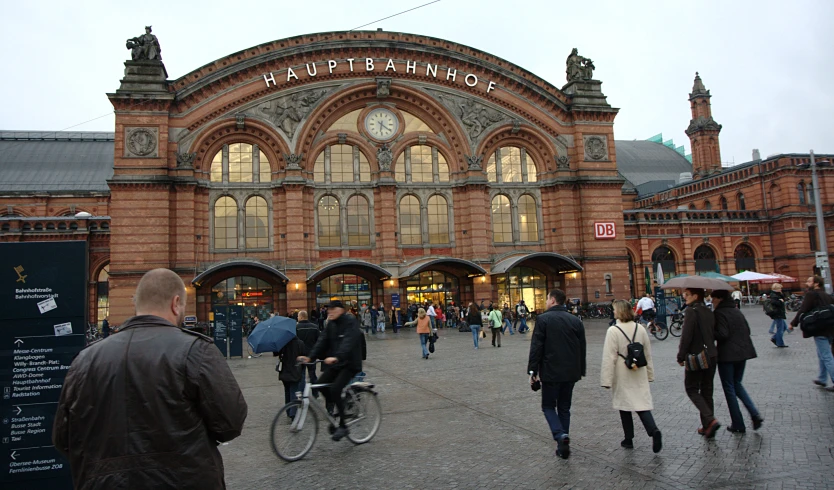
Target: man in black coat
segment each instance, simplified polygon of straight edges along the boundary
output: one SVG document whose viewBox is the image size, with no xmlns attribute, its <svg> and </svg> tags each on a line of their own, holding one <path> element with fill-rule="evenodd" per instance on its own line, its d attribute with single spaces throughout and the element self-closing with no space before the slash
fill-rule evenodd
<svg viewBox="0 0 834 490">
<path fill-rule="evenodd" d="M 731 424 L 728 430 L 734 433 L 742 433 L 746 431 L 738 400 L 742 402 L 749 412 L 753 423 L 753 429 L 757 430 L 761 427 L 763 420 L 758 410 L 742 384 L 746 361 L 757 357 L 750 334 L 749 324 L 740 309 L 736 308 L 729 291 L 715 290 L 712 294 L 714 307 L 715 329 L 715 336 L 717 341 L 718 361 L 717 368 L 721 381 L 731 418 Z"/>
<path fill-rule="evenodd" d="M 306 309 L 298 312 L 299 319 L 296 328 L 296 334 L 300 340 L 304 343 L 305 349 L 302 355 L 306 355 L 311 352 L 319 337 L 320 332 L 317 324 L 308 320 L 308 315 Z M 309 373 L 309 379 L 312 384 L 317 384 L 316 365 L 306 365 L 302 366 L 303 377 L 306 378 L 306 374 Z M 304 382 L 302 381 L 301 386 L 303 390 Z"/>
<path fill-rule="evenodd" d="M 537 317 L 529 354 L 528 371 L 531 375 L 531 384 L 541 379 L 542 387 L 542 409 L 557 445 L 556 454 L 566 460 L 570 454 L 570 439 L 569 434 L 571 401 L 574 384 L 586 375 L 586 343 L 584 327 L 581 320 L 570 314 L 565 306 L 566 294 L 557 288 L 549 292 L 546 304 L 547 310 Z"/>
<path fill-rule="evenodd" d="M 362 371 L 362 344 L 364 337 L 354 316 L 345 314 L 345 308 L 340 300 L 332 300 L 328 306 L 328 322 L 324 331 L 308 356 L 301 356 L 297 359 L 303 362 L 324 358 L 325 370 L 317 381 L 322 384 L 330 383 L 329 389 L 322 389 L 329 406 L 335 405 L 339 413 L 339 426 L 332 435 L 333 441 L 339 441 L 348 434 L 344 412 L 344 401 L 341 395 L 343 389 L 355 375 Z"/>
<path fill-rule="evenodd" d="M 819 362 L 819 375 L 812 383 L 822 387 L 826 387 L 829 378 L 834 382 L 834 356 L 832 356 L 832 341 L 834 341 L 834 326 L 830 326 L 825 330 L 814 336 Z M 831 305 L 832 299 L 824 289 L 824 280 L 819 276 L 812 276 L 807 279 L 806 284 L 808 290 L 804 296 L 803 301 L 795 317 L 791 322 L 791 330 L 798 325 L 803 315 L 819 307 Z M 834 393 L 834 385 L 825 389 Z M 803 338 L 810 337 L 803 330 Z"/>
</svg>

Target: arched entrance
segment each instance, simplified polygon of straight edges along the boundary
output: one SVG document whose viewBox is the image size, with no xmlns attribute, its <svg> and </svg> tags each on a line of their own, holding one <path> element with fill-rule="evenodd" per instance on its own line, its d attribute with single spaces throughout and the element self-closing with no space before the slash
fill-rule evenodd
<svg viewBox="0 0 834 490">
<path fill-rule="evenodd" d="M 474 263 L 463 259 L 447 258 L 430 258 L 411 265 L 400 274 L 400 288 L 405 293 L 406 301 L 405 307 L 410 304 L 422 305 L 428 302 L 438 305 L 443 309 L 452 304 L 463 307 L 469 302 L 474 301 L 473 290 L 473 277 L 486 275 L 486 270 Z"/>
<path fill-rule="evenodd" d="M 500 260 L 492 266 L 491 274 L 495 279 L 494 284 L 495 296 L 500 299 L 500 304 L 509 303 L 511 307 L 523 298 L 529 309 L 538 312 L 544 311 L 548 289 L 557 283 L 561 286 L 564 282 L 564 275 L 568 273 L 579 272 L 583 270 L 581 266 L 570 258 L 555 253 L 541 252 L 516 255 Z"/>
<path fill-rule="evenodd" d="M 286 314 L 286 284 L 288 279 L 283 273 L 271 266 L 252 260 L 238 259 L 212 265 L 193 279 L 191 284 L 196 288 L 197 304 L 196 312 L 199 321 L 209 321 L 215 307 L 239 306 L 242 323 L 251 322 L 256 315 L 261 319 L 268 317 L 270 313 Z"/>
<path fill-rule="evenodd" d="M 677 275 L 676 266 L 676 258 L 673 251 L 668 246 L 660 246 L 654 250 L 651 257 L 652 265 L 652 273 L 657 275 L 657 266 L 660 265 L 663 271 L 664 281 L 676 275 Z"/>
<path fill-rule="evenodd" d="M 348 309 L 358 308 L 363 304 L 377 304 L 381 302 L 383 293 L 383 281 L 391 276 L 390 272 L 374 264 L 358 260 L 332 262 L 320 268 L 311 274 L 307 279 L 308 301 L 308 306 L 311 310 L 320 308 L 332 300 L 341 300 Z"/>
<path fill-rule="evenodd" d="M 735 264 L 737 273 L 740 273 L 746 271 L 756 271 L 756 263 L 755 254 L 752 248 L 746 244 L 739 244 L 734 251 Z"/>
<path fill-rule="evenodd" d="M 720 267 L 713 249 L 709 245 L 703 244 L 696 248 L 694 253 L 695 267 L 696 275 L 705 272 L 720 272 Z"/>
</svg>

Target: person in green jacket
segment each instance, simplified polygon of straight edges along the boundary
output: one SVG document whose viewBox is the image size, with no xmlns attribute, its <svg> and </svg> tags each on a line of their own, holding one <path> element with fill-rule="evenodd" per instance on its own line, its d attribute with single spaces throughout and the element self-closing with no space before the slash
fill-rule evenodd
<svg viewBox="0 0 834 490">
<path fill-rule="evenodd" d="M 489 322 L 491 328 L 492 334 L 492 346 L 496 348 L 496 338 L 497 340 L 497 347 L 501 348 L 501 333 L 503 320 L 503 316 L 500 310 L 496 308 L 490 307 L 490 312 L 488 316 Z"/>
</svg>

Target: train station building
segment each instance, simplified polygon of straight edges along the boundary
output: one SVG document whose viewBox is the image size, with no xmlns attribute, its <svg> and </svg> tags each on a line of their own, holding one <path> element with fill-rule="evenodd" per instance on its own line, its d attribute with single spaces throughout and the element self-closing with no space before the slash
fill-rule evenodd
<svg viewBox="0 0 834 490">
<path fill-rule="evenodd" d="M 543 310 L 546 290 L 557 286 L 584 302 L 629 297 L 644 290 L 645 271 L 661 263 L 666 274 L 750 270 L 805 277 L 813 272 L 816 231 L 808 155 L 777 155 L 729 168 L 720 167 L 719 125 L 712 117 L 709 92 L 697 75 L 689 99 L 693 115 L 686 132 L 692 146 L 692 161 L 660 142 L 615 140 L 614 123 L 618 110 L 610 105 L 593 73 L 593 64 L 575 51 L 567 58 L 567 83 L 559 87 L 503 59 L 454 42 L 412 34 L 352 31 L 303 35 L 244 49 L 170 80 L 161 59 L 126 60 L 125 75 L 109 98 L 117 114 L 113 133 L 1 131 L 0 140 L 0 241 L 87 240 L 91 322 L 108 315 L 116 325 L 134 313 L 131 297 L 143 273 L 161 266 L 176 271 L 189 287 L 188 312 L 205 321 L 218 307 L 242 306 L 246 316 L 313 308 L 334 298 L 357 304 L 424 301 L 516 303 L 521 298 L 534 310 Z M 832 169 L 822 166 L 818 172 L 826 223 L 834 221 Z"/>
</svg>

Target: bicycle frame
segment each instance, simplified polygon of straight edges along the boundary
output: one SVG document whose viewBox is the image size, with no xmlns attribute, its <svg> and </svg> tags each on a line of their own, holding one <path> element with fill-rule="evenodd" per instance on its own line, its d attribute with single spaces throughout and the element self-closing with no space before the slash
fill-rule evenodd
<svg viewBox="0 0 834 490">
<path fill-rule="evenodd" d="M 317 384 L 305 383 L 305 388 L 300 399 L 302 406 L 291 425 L 292 430 L 299 430 L 303 427 L 306 420 L 306 416 L 307 412 L 311 406 L 326 418 L 331 425 L 335 426 L 339 426 L 339 420 L 331 416 L 324 405 L 315 398 L 311 396 L 313 389 L 322 388 L 329 388 L 331 384 Z M 365 417 L 358 417 L 345 422 L 348 427 L 362 420 Z M 353 384 L 348 384 L 345 389 L 345 393 L 352 388 Z M 314 365 L 324 361 L 317 361 L 314 363 L 303 363 L 306 365 Z M 373 393 L 370 389 L 369 392 Z"/>
</svg>

